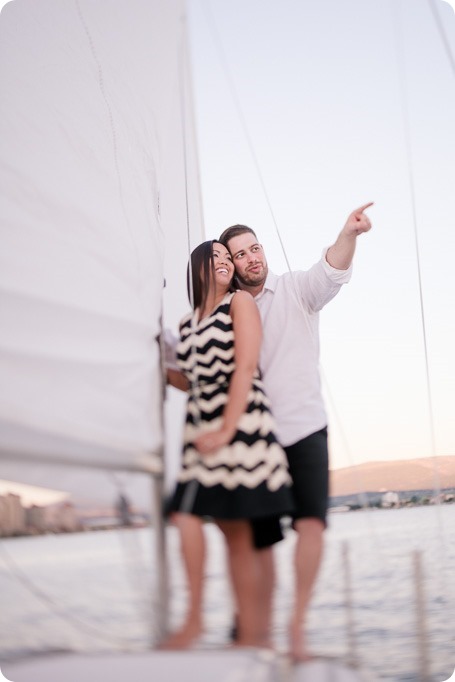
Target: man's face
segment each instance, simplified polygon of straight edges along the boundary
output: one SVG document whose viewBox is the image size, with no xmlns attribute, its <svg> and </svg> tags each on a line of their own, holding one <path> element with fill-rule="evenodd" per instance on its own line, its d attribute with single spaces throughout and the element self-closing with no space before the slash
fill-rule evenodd
<svg viewBox="0 0 455 682">
<path fill-rule="evenodd" d="M 250 233 L 245 233 L 238 236 L 231 238 L 228 243 L 228 248 L 232 256 L 237 278 L 245 287 L 255 287 L 263 285 L 266 279 L 268 271 L 267 264 L 262 246 L 258 243 L 254 234 Z"/>
</svg>

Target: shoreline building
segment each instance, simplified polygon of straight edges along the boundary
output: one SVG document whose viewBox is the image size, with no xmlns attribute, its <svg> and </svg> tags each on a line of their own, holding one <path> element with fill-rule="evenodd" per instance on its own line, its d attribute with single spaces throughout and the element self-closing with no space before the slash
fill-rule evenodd
<svg viewBox="0 0 455 682">
<path fill-rule="evenodd" d="M 50 532 L 59 533 L 81 531 L 83 527 L 72 502 L 65 501 L 43 506 L 35 504 L 24 506 L 19 495 L 12 493 L 8 493 L 0 497 L 0 537 L 9 537 L 39 534 Z"/>
<path fill-rule="evenodd" d="M 8 493 L 5 495 L 0 496 L 0 536 L 5 537 L 24 534 L 26 529 L 26 510 L 22 505 L 20 496 L 13 493 Z"/>
</svg>

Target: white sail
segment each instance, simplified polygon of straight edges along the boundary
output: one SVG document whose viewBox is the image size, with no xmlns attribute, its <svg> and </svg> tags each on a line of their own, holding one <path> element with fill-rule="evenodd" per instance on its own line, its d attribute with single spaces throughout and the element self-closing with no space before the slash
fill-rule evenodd
<svg viewBox="0 0 455 682">
<path fill-rule="evenodd" d="M 76 475 L 65 471 L 66 465 L 155 472 L 163 445 L 162 420 L 162 387 L 158 337 L 161 328 L 163 283 L 166 278 L 166 318 L 172 325 L 187 307 L 184 294 L 188 219 L 195 244 L 201 240 L 201 217 L 189 86 L 186 81 L 184 4 L 181 0 L 96 0 L 23 0 L 7 4 L 1 13 L 0 60 L 0 136 L 1 236 L 0 273 L 0 453 L 2 478 L 71 489 Z"/>
</svg>

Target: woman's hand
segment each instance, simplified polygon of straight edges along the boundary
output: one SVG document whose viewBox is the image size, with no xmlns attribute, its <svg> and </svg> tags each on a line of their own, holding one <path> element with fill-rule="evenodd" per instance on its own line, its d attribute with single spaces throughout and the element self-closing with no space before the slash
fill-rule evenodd
<svg viewBox="0 0 455 682">
<path fill-rule="evenodd" d="M 189 384 L 188 380 L 182 372 L 174 369 L 168 368 L 166 372 L 167 378 L 167 383 L 178 389 L 182 391 L 187 392 L 189 388 Z"/>
<path fill-rule="evenodd" d="M 195 447 L 201 455 L 205 455 L 212 454 L 230 442 L 234 434 L 226 429 L 221 428 L 204 434 L 198 437 L 194 442 Z"/>
</svg>

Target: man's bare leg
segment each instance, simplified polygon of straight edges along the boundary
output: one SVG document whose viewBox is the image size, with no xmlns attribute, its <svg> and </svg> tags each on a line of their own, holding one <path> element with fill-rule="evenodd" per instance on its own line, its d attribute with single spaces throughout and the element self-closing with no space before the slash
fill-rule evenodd
<svg viewBox="0 0 455 682">
<path fill-rule="evenodd" d="M 298 535 L 295 553 L 295 601 L 289 629 L 290 639 L 290 654 L 295 661 L 308 661 L 311 657 L 307 650 L 305 640 L 305 627 L 307 610 L 321 562 L 323 550 L 323 534 L 325 526 L 322 521 L 316 518 L 297 519 L 295 526 Z"/>
<path fill-rule="evenodd" d="M 198 516 L 179 512 L 173 514 L 172 520 L 179 530 L 181 555 L 183 560 L 189 594 L 189 602 L 185 620 L 181 628 L 170 636 L 160 645 L 160 649 L 182 649 L 187 648 L 198 638 L 202 631 L 202 607 L 205 555 L 205 539 L 202 520 Z"/>
</svg>

